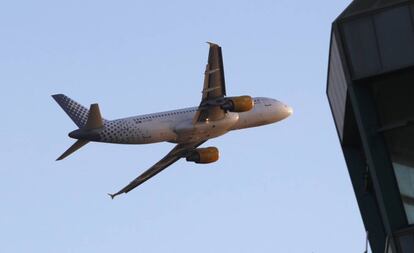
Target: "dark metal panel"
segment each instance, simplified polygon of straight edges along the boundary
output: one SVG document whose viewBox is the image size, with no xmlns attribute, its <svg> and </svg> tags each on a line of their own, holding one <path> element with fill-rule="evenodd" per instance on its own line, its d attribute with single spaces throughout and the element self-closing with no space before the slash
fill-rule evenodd
<svg viewBox="0 0 414 253">
<path fill-rule="evenodd" d="M 414 5 L 411 5 L 410 10 L 411 8 L 411 19 L 413 26 L 414 24 Z"/>
<path fill-rule="evenodd" d="M 404 229 L 395 233 L 394 236 L 396 244 L 397 247 L 399 251 L 397 252 L 406 253 L 410 253 L 414 252 L 414 230 L 413 226 L 408 228 Z"/>
<path fill-rule="evenodd" d="M 378 43 L 381 56 L 381 61 L 383 65 L 383 71 L 389 71 L 404 67 L 414 64 L 414 30 L 410 15 L 410 6 L 401 6 L 401 7 L 389 9 L 379 13 L 374 16 L 374 20 Z"/>
<path fill-rule="evenodd" d="M 414 252 L 414 239 L 413 235 L 404 235 L 399 238 L 399 248 L 400 246 L 401 253 L 410 253 Z"/>
<path fill-rule="evenodd" d="M 375 197 L 367 188 L 368 181 L 366 177 L 366 160 L 360 146 L 360 148 L 346 146 L 343 147 L 343 151 L 351 180 L 358 204 L 365 228 L 368 232 L 369 240 L 372 252 L 384 252 L 384 247 L 386 239 L 386 235 L 377 203 Z"/>
<path fill-rule="evenodd" d="M 342 24 L 342 29 L 344 41 L 346 48 L 346 52 L 348 59 L 348 64 L 350 64 L 352 79 L 355 79 L 365 77 L 380 72 L 382 68 L 376 37 L 374 25 L 371 17 L 369 16 L 348 21 Z"/>
<path fill-rule="evenodd" d="M 354 0 L 346 9 L 340 16 L 339 18 L 345 18 L 372 11 L 378 10 L 379 9 L 388 8 L 394 5 L 403 4 L 401 3 L 409 2 L 409 0 L 358 0 Z"/>
<path fill-rule="evenodd" d="M 341 57 L 339 53 L 338 46 L 336 38 L 335 33 L 332 33 L 330 55 L 329 61 L 328 80 L 328 87 L 327 92 L 334 118 L 338 133 L 342 141 L 343 138 L 343 128 L 344 124 L 345 110 L 347 91 L 347 86 L 342 63 Z"/>
<path fill-rule="evenodd" d="M 414 126 L 413 122 L 414 116 L 414 99 L 414 68 L 410 68 L 403 71 L 399 71 L 370 80 L 370 86 L 372 86 L 372 92 L 376 107 L 378 117 L 381 123 L 381 131 L 386 141 L 388 150 L 393 164 L 395 174 L 398 184 L 407 217 L 408 223 L 414 225 Z"/>
<path fill-rule="evenodd" d="M 373 187 L 381 214 L 386 233 L 390 234 L 397 230 L 404 228 L 408 225 L 400 196 L 396 179 L 393 171 L 391 162 L 384 139 L 377 131 L 379 125 L 374 103 L 368 86 L 354 83 L 348 87 L 350 100 L 355 113 L 355 117 L 361 137 L 362 142 L 372 180 Z"/>
</svg>

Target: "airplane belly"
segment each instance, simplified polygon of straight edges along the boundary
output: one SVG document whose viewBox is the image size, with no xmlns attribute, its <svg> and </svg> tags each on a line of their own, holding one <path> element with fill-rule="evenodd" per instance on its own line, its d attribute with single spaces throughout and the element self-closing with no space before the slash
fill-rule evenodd
<svg viewBox="0 0 414 253">
<path fill-rule="evenodd" d="M 148 143 L 153 143 L 157 142 L 170 141 L 176 139 L 176 135 L 172 129 L 171 127 L 171 123 L 167 121 L 163 122 L 154 122 L 146 127 L 147 132 L 148 130 L 149 138 L 147 138 Z"/>
<path fill-rule="evenodd" d="M 247 128 L 254 127 L 267 124 L 268 123 L 266 120 L 265 113 L 266 113 L 264 109 L 261 105 L 254 105 L 256 106 L 252 110 L 245 112 L 240 113 L 239 121 L 233 126 L 232 130 L 242 129 Z"/>
<path fill-rule="evenodd" d="M 175 139 L 176 139 L 176 135 L 172 129 L 171 126 L 171 122 L 167 121 L 149 121 L 145 123 L 144 123 L 137 127 L 137 133 L 133 135 L 138 135 L 140 139 L 140 143 L 153 143 L 167 141 L 171 141 Z"/>
<path fill-rule="evenodd" d="M 227 113 L 225 117 L 222 119 L 214 121 L 196 122 L 198 123 L 193 124 L 191 120 L 186 121 L 181 123 L 176 126 L 174 131 L 177 133 L 177 138 L 175 142 L 179 143 L 204 140 L 214 138 L 222 135 L 228 132 L 237 122 L 239 117 L 238 113 Z"/>
</svg>

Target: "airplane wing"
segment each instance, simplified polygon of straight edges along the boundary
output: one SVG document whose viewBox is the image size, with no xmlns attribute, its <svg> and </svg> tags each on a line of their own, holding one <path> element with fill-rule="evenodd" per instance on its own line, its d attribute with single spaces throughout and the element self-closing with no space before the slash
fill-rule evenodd
<svg viewBox="0 0 414 253">
<path fill-rule="evenodd" d="M 140 185 L 166 168 L 181 158 L 186 157 L 192 151 L 206 141 L 202 141 L 200 142 L 196 142 L 181 144 L 177 144 L 167 155 L 154 165 L 135 179 L 122 189 L 116 193 L 112 194 L 107 194 L 113 199 L 114 197 L 123 193 L 127 193 Z"/>
<path fill-rule="evenodd" d="M 204 84 L 202 92 L 202 99 L 198 110 L 193 120 L 194 123 L 199 122 L 203 122 L 207 120 L 217 120 L 223 118 L 225 114 L 225 110 L 221 109 L 220 104 L 217 102 L 223 99 L 226 94 L 224 73 L 221 47 L 219 45 L 209 42 L 208 43 L 210 46 L 209 50 L 208 63 L 206 66 L 204 81 Z"/>
</svg>

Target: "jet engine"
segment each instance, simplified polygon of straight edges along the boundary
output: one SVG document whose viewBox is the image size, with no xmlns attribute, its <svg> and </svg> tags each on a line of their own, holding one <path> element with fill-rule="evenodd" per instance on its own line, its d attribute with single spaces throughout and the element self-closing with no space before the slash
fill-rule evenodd
<svg viewBox="0 0 414 253">
<path fill-rule="evenodd" d="M 212 163 L 218 160 L 219 158 L 219 152 L 217 148 L 215 147 L 209 147 L 205 148 L 199 148 L 194 150 L 190 155 L 186 157 L 186 161 L 189 161 L 202 164 Z"/>
<path fill-rule="evenodd" d="M 223 109 L 228 111 L 235 112 L 243 112 L 250 111 L 254 106 L 254 102 L 251 96 L 250 96 L 244 95 L 246 96 L 230 97 L 225 98 L 226 101 L 222 106 Z"/>
</svg>

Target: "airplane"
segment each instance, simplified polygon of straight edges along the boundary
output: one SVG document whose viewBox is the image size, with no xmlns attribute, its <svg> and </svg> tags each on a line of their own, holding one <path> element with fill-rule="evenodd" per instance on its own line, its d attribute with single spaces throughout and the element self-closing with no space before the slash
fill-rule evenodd
<svg viewBox="0 0 414 253">
<path fill-rule="evenodd" d="M 118 195 L 129 192 L 183 157 L 187 161 L 202 164 L 213 163 L 219 159 L 219 150 L 215 147 L 198 148 L 208 140 L 221 136 L 230 131 L 260 126 L 277 122 L 289 117 L 293 111 L 291 107 L 275 99 L 263 97 L 239 96 L 226 96 L 226 91 L 221 47 L 215 43 L 207 42 L 209 46 L 208 62 L 205 71 L 201 102 L 198 106 L 194 107 L 142 115 L 112 120 L 102 118 L 98 104 L 91 104 L 89 110 L 63 94 L 52 95 L 53 98 L 61 107 L 77 126 L 78 128 L 67 135 L 78 140 L 56 160 L 62 160 L 91 141 L 96 142 L 124 144 L 145 144 L 161 142 L 176 143 L 175 147 L 163 158 L 119 191 L 109 195 L 112 199 Z"/>
</svg>

